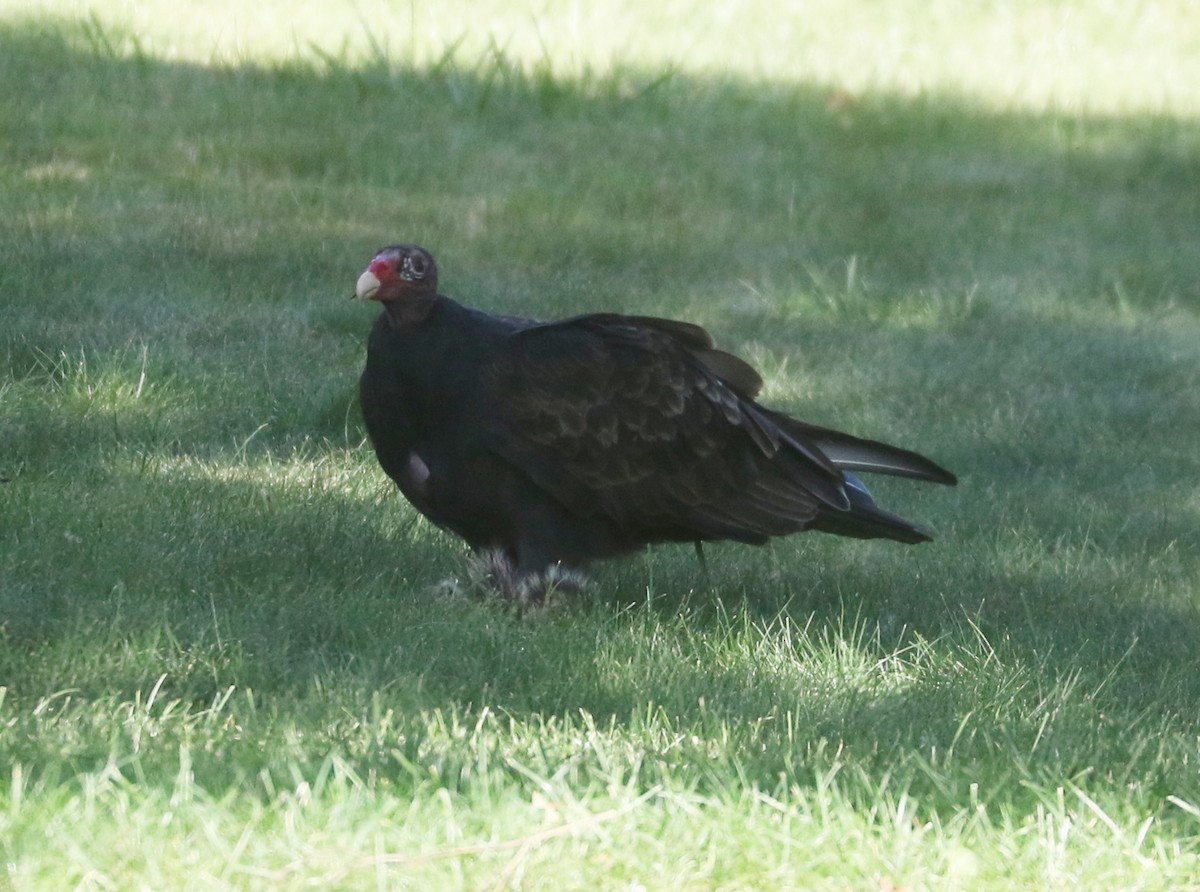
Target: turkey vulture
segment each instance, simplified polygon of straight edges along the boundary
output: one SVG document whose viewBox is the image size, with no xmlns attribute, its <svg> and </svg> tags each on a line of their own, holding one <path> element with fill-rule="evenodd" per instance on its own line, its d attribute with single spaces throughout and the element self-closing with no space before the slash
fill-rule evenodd
<svg viewBox="0 0 1200 892">
<path fill-rule="evenodd" d="M 856 473 L 866 471 L 953 485 L 956 476 L 915 452 L 808 424 L 755 402 L 763 380 L 746 362 L 716 348 L 707 331 L 693 324 L 651 317 L 597 313 L 547 323 L 472 310 L 439 293 L 436 262 L 427 250 L 411 244 L 382 248 L 356 282 L 356 298 L 380 301 L 383 309 L 371 332 L 359 391 L 364 420 L 379 461 L 407 499 L 433 523 L 462 537 L 476 554 L 490 555 L 492 584 L 510 597 L 537 602 L 552 583 L 599 560 L 635 551 L 651 543 L 729 540 L 754 544 L 803 530 L 914 543 L 931 538 L 922 528 L 877 506 Z"/>
</svg>

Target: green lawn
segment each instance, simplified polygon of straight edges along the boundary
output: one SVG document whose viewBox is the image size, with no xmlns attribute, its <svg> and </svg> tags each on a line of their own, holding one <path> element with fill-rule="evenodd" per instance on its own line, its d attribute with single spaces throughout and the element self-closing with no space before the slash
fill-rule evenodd
<svg viewBox="0 0 1200 892">
<path fill-rule="evenodd" d="M 931 889 L 1200 889 L 1200 22 L 1185 1 L 802 3 L 598 4 L 436 3 L 92 4 L 1 1 L 0 25 L 0 888 Z M 600 568 L 579 603 L 519 619 L 495 603 L 436 594 L 439 581 L 465 572 L 464 548 L 414 515 L 378 469 L 359 420 L 354 390 L 374 309 L 345 300 L 377 246 L 403 239 L 435 251 L 445 292 L 488 310 L 550 317 L 601 309 L 696 320 L 764 371 L 767 402 L 813 421 L 922 450 L 961 475 L 957 490 L 882 480 L 880 501 L 935 528 L 937 541 L 917 548 L 808 535 L 757 548 L 712 546 L 707 577 L 689 548 L 664 548 Z"/>
</svg>

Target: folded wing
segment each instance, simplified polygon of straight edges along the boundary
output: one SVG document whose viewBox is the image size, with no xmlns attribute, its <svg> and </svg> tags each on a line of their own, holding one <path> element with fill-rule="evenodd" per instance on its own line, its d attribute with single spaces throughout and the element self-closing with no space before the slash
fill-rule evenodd
<svg viewBox="0 0 1200 892">
<path fill-rule="evenodd" d="M 758 405 L 754 400 L 763 382 L 743 360 L 715 348 L 702 327 L 667 320 L 600 314 L 535 326 L 513 334 L 487 372 L 481 416 L 488 419 L 491 448 L 577 516 L 602 516 L 632 542 L 728 539 L 754 543 L 811 527 L 841 534 L 918 541 L 928 536 L 913 525 L 878 508 L 859 481 L 844 471 L 873 471 L 949 483 L 954 477 L 915 453 L 806 424 Z"/>
</svg>

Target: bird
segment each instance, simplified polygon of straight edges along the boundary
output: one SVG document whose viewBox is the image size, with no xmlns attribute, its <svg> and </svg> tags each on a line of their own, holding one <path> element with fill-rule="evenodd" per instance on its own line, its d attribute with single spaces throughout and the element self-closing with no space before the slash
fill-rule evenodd
<svg viewBox="0 0 1200 892">
<path fill-rule="evenodd" d="M 760 545 L 773 538 L 810 530 L 863 539 L 881 538 L 914 545 L 932 538 L 925 528 L 878 506 L 858 474 L 871 472 L 954 486 L 956 475 L 916 452 L 808 423 L 757 402 L 764 380 L 745 360 L 717 348 L 706 329 L 685 321 L 601 312 L 548 321 L 492 314 L 467 306 L 439 293 L 438 268 L 432 253 L 414 243 L 381 247 L 357 280 L 353 297 L 383 306 L 369 336 L 359 395 L 364 424 L 379 463 L 407 500 L 433 524 L 462 538 L 480 561 L 487 584 L 506 599 L 537 606 L 556 587 L 577 588 L 594 562 L 630 554 L 657 543 L 696 543 L 723 541 Z"/>
</svg>

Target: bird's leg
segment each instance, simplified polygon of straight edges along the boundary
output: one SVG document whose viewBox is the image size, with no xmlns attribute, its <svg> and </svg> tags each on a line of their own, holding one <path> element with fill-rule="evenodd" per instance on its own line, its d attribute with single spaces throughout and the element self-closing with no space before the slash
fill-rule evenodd
<svg viewBox="0 0 1200 892">
<path fill-rule="evenodd" d="M 550 550 L 531 543 L 524 543 L 518 546 L 515 572 L 519 590 L 514 600 L 522 606 L 543 606 L 551 595 L 558 592 L 575 593 L 582 589 L 588 581 L 581 568 L 550 554 Z"/>
<path fill-rule="evenodd" d="M 494 593 L 522 610 L 544 606 L 548 597 L 557 592 L 574 593 L 586 586 L 587 578 L 583 572 L 559 562 L 537 565 L 532 570 L 514 561 L 506 550 L 497 548 L 477 551 L 472 554 L 468 574 L 470 580 L 475 588 Z"/>
<path fill-rule="evenodd" d="M 703 542 L 700 540 L 694 540 L 694 549 L 702 571 L 706 579 L 709 575 L 709 570 L 703 548 Z"/>
<path fill-rule="evenodd" d="M 521 580 L 517 572 L 513 561 L 504 549 L 490 548 L 473 552 L 470 561 L 469 578 L 476 587 L 494 592 L 509 600 L 514 600 L 519 592 Z"/>
<path fill-rule="evenodd" d="M 539 572 L 522 577 L 520 584 L 520 595 L 517 601 L 523 607 L 538 607 L 545 606 L 550 598 L 559 592 L 570 595 L 582 590 L 589 580 L 582 571 L 558 563 L 546 568 Z"/>
</svg>

